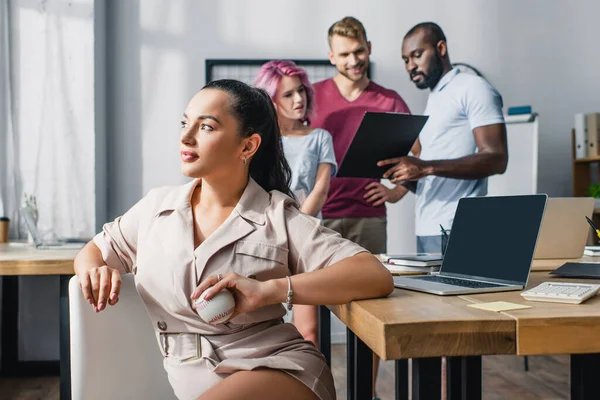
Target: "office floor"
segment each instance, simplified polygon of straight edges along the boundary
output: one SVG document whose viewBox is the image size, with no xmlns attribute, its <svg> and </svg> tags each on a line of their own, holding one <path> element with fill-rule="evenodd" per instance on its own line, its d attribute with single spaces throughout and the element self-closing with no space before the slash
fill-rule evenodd
<svg viewBox="0 0 600 400">
<path fill-rule="evenodd" d="M 567 356 L 553 356 L 529 357 L 529 372 L 525 372 L 523 368 L 523 358 L 512 356 L 490 356 L 483 359 L 483 383 L 484 399 L 489 400 L 519 399 L 524 400 L 561 400 L 569 398 L 569 364 Z M 45 377 L 43 378 L 12 379 L 0 378 L 0 400 L 49 400 L 58 399 L 59 387 L 59 380 L 55 377 Z M 346 399 L 345 384 L 346 380 L 345 359 L 345 348 L 341 345 L 334 345 L 332 351 L 332 361 L 338 399 Z M 377 387 L 382 400 L 393 400 L 394 371 L 392 362 L 382 362 Z"/>
</svg>

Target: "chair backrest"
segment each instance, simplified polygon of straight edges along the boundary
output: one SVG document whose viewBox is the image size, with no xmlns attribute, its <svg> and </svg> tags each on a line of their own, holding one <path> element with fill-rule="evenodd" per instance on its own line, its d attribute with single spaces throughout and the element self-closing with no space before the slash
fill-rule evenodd
<svg viewBox="0 0 600 400">
<path fill-rule="evenodd" d="M 69 281 L 71 372 L 72 400 L 140 399 L 176 399 L 163 368 L 161 355 L 149 317 L 135 287 L 132 275 L 122 275 L 123 283 L 118 303 L 114 307 L 108 306 L 103 312 L 95 313 L 92 307 L 84 300 L 76 276 Z"/>
</svg>

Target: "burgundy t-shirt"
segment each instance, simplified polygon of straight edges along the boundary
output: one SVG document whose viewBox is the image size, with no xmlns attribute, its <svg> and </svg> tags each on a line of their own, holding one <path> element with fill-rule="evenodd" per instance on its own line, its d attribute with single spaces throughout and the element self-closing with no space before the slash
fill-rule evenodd
<svg viewBox="0 0 600 400">
<path fill-rule="evenodd" d="M 332 78 L 314 84 L 315 94 L 315 116 L 311 121 L 311 126 L 327 130 L 332 136 L 336 160 L 339 167 L 355 135 L 363 116 L 366 111 L 377 112 L 394 112 L 411 113 L 404 100 L 395 91 L 384 88 L 371 81 L 367 87 L 357 99 L 351 102 L 347 100 L 342 96 Z M 363 197 L 366 192 L 364 188 L 371 182 L 380 182 L 376 179 L 360 178 L 332 178 L 327 200 L 322 210 L 323 218 L 361 218 L 386 217 L 386 209 L 385 204 L 377 207 L 372 206 Z"/>
</svg>

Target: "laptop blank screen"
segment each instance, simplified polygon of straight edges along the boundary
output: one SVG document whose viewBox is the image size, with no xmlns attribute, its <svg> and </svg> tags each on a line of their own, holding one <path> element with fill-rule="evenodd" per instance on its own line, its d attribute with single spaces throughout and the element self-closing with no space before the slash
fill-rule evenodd
<svg viewBox="0 0 600 400">
<path fill-rule="evenodd" d="M 452 227 L 448 244 L 441 269 L 442 273 L 452 273 L 518 282 L 526 284 L 545 207 L 547 195 L 537 195 L 464 198 L 460 200 Z"/>
</svg>

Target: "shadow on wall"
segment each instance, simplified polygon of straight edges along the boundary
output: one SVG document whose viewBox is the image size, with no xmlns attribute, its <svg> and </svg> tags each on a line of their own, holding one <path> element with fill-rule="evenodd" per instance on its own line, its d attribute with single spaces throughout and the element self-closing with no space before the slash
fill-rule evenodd
<svg viewBox="0 0 600 400">
<path fill-rule="evenodd" d="M 141 70 L 141 42 L 140 5 L 138 0 L 129 0 L 125 2 L 106 1 L 106 92 L 107 106 L 106 110 L 107 148 L 107 209 L 108 221 L 122 214 L 143 196 L 143 143 L 142 132 L 144 128 L 144 122 L 141 110 L 142 105 Z"/>
</svg>

